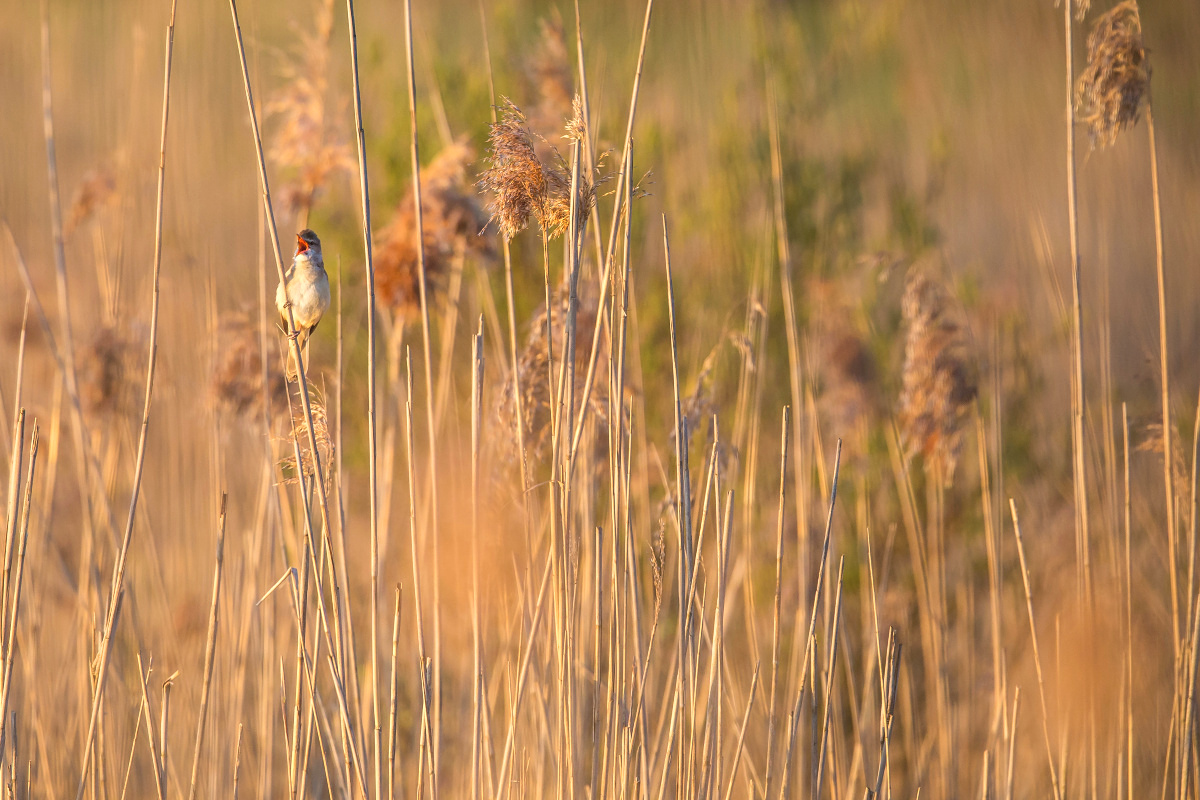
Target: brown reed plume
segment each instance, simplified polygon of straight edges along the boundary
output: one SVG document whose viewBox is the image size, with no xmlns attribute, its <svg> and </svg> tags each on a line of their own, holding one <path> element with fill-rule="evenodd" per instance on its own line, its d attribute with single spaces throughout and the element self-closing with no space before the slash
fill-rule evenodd
<svg viewBox="0 0 1200 800">
<path fill-rule="evenodd" d="M 1139 11 L 1136 0 L 1125 0 L 1100 17 L 1096 22 L 1087 40 L 1087 65 L 1076 83 L 1075 104 L 1080 120 L 1087 124 L 1092 147 L 1112 146 L 1121 131 L 1136 124 L 1149 99 L 1151 69 L 1143 43 Z"/>
<path fill-rule="evenodd" d="M 526 456 L 531 463 L 543 457 L 550 442 L 552 430 L 552 408 L 555 398 L 548 380 L 547 312 L 543 303 L 531 319 L 524 347 L 519 355 L 516 376 L 520 393 Z M 577 419 L 580 412 L 587 365 L 597 321 L 598 299 L 590 294 L 581 294 L 577 309 L 575 347 L 575 405 L 572 416 Z M 500 393 L 496 414 L 500 424 L 492 428 L 504 440 L 495 442 L 505 463 L 519 463 L 516 403 L 513 390 L 513 376 L 509 375 Z M 568 295 L 561 289 L 554 294 L 550 324 L 555 370 L 561 366 L 568 318 Z M 596 380 L 587 404 L 590 417 L 600 425 L 606 424 L 608 405 L 607 381 Z"/>
<path fill-rule="evenodd" d="M 222 316 L 218 326 L 209 385 L 210 398 L 217 409 L 237 417 L 251 418 L 261 413 L 264 398 L 262 348 L 256 325 L 245 312 L 232 312 Z M 277 355 L 268 348 L 267 370 L 268 382 L 267 396 L 271 412 L 277 414 L 285 412 L 287 407 L 287 387 Z"/>
<path fill-rule="evenodd" d="M 285 63 L 282 68 L 285 85 L 271 96 L 265 107 L 266 115 L 275 119 L 276 129 L 267 155 L 274 163 L 290 171 L 293 177 L 283 185 L 279 195 L 288 211 L 301 217 L 301 225 L 305 224 L 317 191 L 337 176 L 351 176 L 358 166 L 347 140 L 328 124 L 327 113 L 329 45 L 333 22 L 333 0 L 321 0 L 307 25 L 295 24 L 296 53 L 293 60 Z"/>
<path fill-rule="evenodd" d="M 285 476 L 283 482 L 288 485 L 297 483 L 302 475 L 306 480 L 313 478 L 316 473 L 306 420 L 302 408 L 296 407 L 291 412 L 291 435 L 284 439 L 285 454 L 280 460 L 280 467 Z M 314 391 L 311 401 L 312 422 L 316 445 L 322 465 L 333 465 L 334 445 L 329 426 L 326 406 L 323 400 L 317 397 Z M 327 484 L 331 481 L 332 469 L 328 467 L 324 471 L 324 478 Z M 301 464 L 297 465 L 295 452 L 296 448 L 294 443 L 298 443 Z"/>
<path fill-rule="evenodd" d="M 495 259 L 495 238 L 483 229 L 488 221 L 487 214 L 467 183 L 466 168 L 475 159 L 475 152 L 465 140 L 460 140 L 442 150 L 421 172 L 422 221 L 428 288 L 434 302 L 442 300 L 451 261 L 457 253 L 470 254 L 482 263 L 488 264 Z M 376 236 L 375 267 L 376 290 L 384 303 L 404 322 L 420 317 L 420 278 L 417 241 L 415 204 L 411 190 L 401 202 L 390 223 Z"/>
<path fill-rule="evenodd" d="M 97 329 L 77 355 L 79 394 L 84 410 L 90 413 L 118 413 L 133 410 L 138 372 L 137 364 L 145 357 L 146 345 L 144 336 L 110 325 L 105 325 Z"/>
<path fill-rule="evenodd" d="M 98 211 L 116 206 L 119 202 L 120 196 L 117 190 L 117 182 L 112 170 L 105 165 L 86 172 L 75 190 L 64 231 L 68 234 L 91 219 Z"/>
<path fill-rule="evenodd" d="M 868 283 L 876 283 L 904 261 L 891 253 L 876 253 L 859 259 L 856 270 L 848 271 L 836 279 L 812 278 L 806 282 L 804 293 L 807 298 L 812 321 L 811 328 L 816 358 L 813 368 L 818 380 L 817 406 L 820 417 L 828 422 L 832 433 L 846 441 L 845 457 L 865 455 L 868 430 L 878 419 L 881 406 L 877 362 L 861 322 Z"/>
<path fill-rule="evenodd" d="M 491 126 L 487 159 L 488 167 L 480 176 L 479 187 L 492 194 L 488 208 L 502 235 L 510 239 L 527 227 L 531 218 L 536 219 L 546 236 L 555 238 L 564 234 L 570 225 L 571 182 L 567 166 L 559 153 L 552 149 L 548 159 L 540 159 L 526 117 L 516 105 L 505 98 L 505 106 L 499 120 Z M 582 223 L 586 221 L 595 202 L 595 176 L 583 175 L 578 188 L 578 200 Z M 577 98 L 572 116 L 566 123 L 566 138 L 579 140 L 584 135 L 581 108 Z"/>
<path fill-rule="evenodd" d="M 977 390 L 973 364 L 970 359 L 967 333 L 955 318 L 947 292 L 937 281 L 918 269 L 910 274 L 902 303 L 903 318 L 908 329 L 902 378 L 899 417 L 902 441 L 908 458 L 921 452 L 927 464 L 948 484 L 952 478 L 963 439 L 963 425 Z"/>
</svg>

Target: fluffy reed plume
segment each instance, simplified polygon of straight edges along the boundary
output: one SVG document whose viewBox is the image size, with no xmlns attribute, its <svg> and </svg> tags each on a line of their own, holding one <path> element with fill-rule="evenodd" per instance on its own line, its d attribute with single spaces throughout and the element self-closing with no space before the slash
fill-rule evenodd
<svg viewBox="0 0 1200 800">
<path fill-rule="evenodd" d="M 562 20 L 557 18 L 540 20 L 540 35 L 537 43 L 531 50 L 523 65 L 523 70 L 533 110 L 531 122 L 534 129 L 545 136 L 550 136 L 558 126 L 560 120 L 570 114 L 575 93 L 572 67 Z"/>
<path fill-rule="evenodd" d="M 531 218 L 536 219 L 546 235 L 554 239 L 567 231 L 570 222 L 571 180 L 567 166 L 555 149 L 546 160 L 539 159 L 525 115 L 511 101 L 505 100 L 505 107 L 499 120 L 491 126 L 487 159 L 488 167 L 481 176 L 479 186 L 493 195 L 487 206 L 502 235 L 509 239 L 526 228 Z M 595 202 L 595 176 L 581 174 L 578 196 L 581 224 L 586 221 Z M 576 101 L 573 114 L 566 124 L 567 138 L 580 140 L 584 134 L 580 104 Z"/>
<path fill-rule="evenodd" d="M 74 193 L 65 229 L 68 234 L 91 219 L 96 213 L 104 208 L 115 206 L 119 201 L 116 178 L 110 168 L 101 166 L 85 173 Z"/>
<path fill-rule="evenodd" d="M 1185 447 L 1178 428 L 1172 424 L 1172 473 L 1174 480 L 1174 487 L 1177 505 L 1185 517 L 1181 521 L 1181 527 L 1187 528 L 1190 523 L 1190 503 L 1187 496 L 1190 484 L 1190 473 L 1185 458 Z M 1136 451 L 1156 454 L 1161 458 L 1164 452 L 1164 440 L 1162 423 L 1160 421 L 1145 424 L 1141 430 L 1142 439 L 1136 446 Z"/>
<path fill-rule="evenodd" d="M 267 115 L 274 118 L 276 127 L 267 156 L 275 163 L 294 174 L 282 185 L 279 196 L 290 212 L 307 215 L 317 190 L 339 175 L 352 175 L 357 168 L 357 161 L 347 141 L 329 126 L 326 121 L 327 75 L 329 44 L 333 23 L 333 0 L 322 0 L 306 24 L 296 24 L 295 39 L 298 46 L 294 61 L 283 64 L 284 87 L 272 95 L 266 106 Z"/>
<path fill-rule="evenodd" d="M 880 409 L 877 363 L 867 338 L 862 332 L 864 324 L 854 322 L 862 317 L 863 305 L 872 284 L 884 279 L 902 261 L 891 254 L 878 253 L 858 259 L 858 269 L 842 275 L 837 280 L 813 279 L 807 282 L 805 291 L 813 318 L 813 333 L 816 357 L 814 372 L 819 378 L 818 411 L 837 437 L 846 440 L 848 456 L 865 454 L 867 434 Z"/>
<path fill-rule="evenodd" d="M 286 452 L 280 460 L 280 467 L 284 474 L 284 484 L 297 484 L 302 474 L 305 479 L 313 478 L 315 471 L 307 426 L 302 406 L 295 404 L 291 412 L 291 435 L 282 442 Z M 317 445 L 326 482 L 330 481 L 334 445 L 330 432 L 325 403 L 313 394 L 310 399 L 313 422 Z M 301 462 L 298 469 L 291 436 L 294 436 L 299 445 Z"/>
<path fill-rule="evenodd" d="M 907 458 L 921 452 L 928 466 L 948 484 L 952 478 L 963 437 L 963 423 L 977 390 L 972 364 L 969 358 L 967 333 L 954 317 L 947 294 L 940 284 L 920 270 L 914 270 L 909 278 L 902 303 L 902 314 L 908 329 L 903 370 L 899 417 L 902 441 Z"/>
<path fill-rule="evenodd" d="M 239 417 L 250 418 L 261 414 L 263 398 L 263 375 L 262 350 L 257 328 L 246 313 L 230 313 L 223 316 L 219 323 L 209 385 L 210 396 L 215 406 L 222 411 Z M 285 412 L 287 407 L 287 388 L 278 357 L 268 348 L 268 400 L 273 413 Z"/>
<path fill-rule="evenodd" d="M 79 395 L 84 409 L 92 413 L 116 413 L 131 410 L 135 396 L 138 365 L 146 350 L 146 344 L 143 336 L 109 325 L 104 325 L 96 330 L 77 355 Z"/>
<path fill-rule="evenodd" d="M 1087 65 L 1076 83 L 1075 102 L 1080 120 L 1088 126 L 1092 147 L 1112 145 L 1121 131 L 1137 123 L 1144 105 L 1148 102 L 1151 70 L 1143 43 L 1139 12 L 1136 0 L 1127 0 L 1114 7 L 1097 20 L 1087 40 Z"/>
<path fill-rule="evenodd" d="M 848 326 L 842 326 L 824 339 L 821 350 L 822 388 L 819 404 L 823 416 L 830 421 L 838 436 L 847 437 L 853 431 L 861 431 L 874 419 L 877 408 L 877 372 L 875 358 L 864 338 Z"/>
<path fill-rule="evenodd" d="M 519 356 L 516 377 L 520 391 L 526 455 L 531 463 L 543 457 L 551 441 L 552 405 L 555 401 L 558 385 L 558 371 L 563 362 L 568 316 L 568 296 L 561 290 L 554 295 L 550 324 L 555 374 L 553 388 L 550 383 L 547 347 L 547 312 L 545 306 L 540 307 L 531 320 L 524 347 Z M 578 419 L 597 316 L 597 298 L 581 294 L 577 310 L 574 355 L 575 375 L 573 419 Z M 498 442 L 505 463 L 519 463 L 516 405 L 513 394 L 513 377 L 509 376 L 501 391 L 496 412 L 499 424 L 494 428 L 504 439 Z M 588 416 L 600 426 L 607 421 L 608 400 L 607 382 L 599 371 L 607 358 L 603 350 L 598 357 L 597 373 L 588 402 Z"/>
<path fill-rule="evenodd" d="M 440 298 L 452 259 L 456 253 L 470 253 L 486 264 L 495 258 L 494 239 L 483 230 L 489 218 L 466 181 L 466 167 L 474 160 L 475 152 L 463 139 L 443 149 L 421 173 L 423 232 L 428 289 L 435 300 Z M 412 319 L 420 315 L 419 270 L 414 194 L 410 191 L 400 204 L 390 223 L 377 234 L 375 254 L 376 287 L 382 301 L 402 320 Z"/>
</svg>

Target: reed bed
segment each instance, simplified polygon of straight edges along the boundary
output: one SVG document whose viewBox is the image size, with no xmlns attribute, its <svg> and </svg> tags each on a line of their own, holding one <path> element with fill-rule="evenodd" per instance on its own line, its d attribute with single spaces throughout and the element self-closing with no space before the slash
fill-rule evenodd
<svg viewBox="0 0 1200 800">
<path fill-rule="evenodd" d="M 808 12 L 758 7 L 754 82 L 710 112 L 710 129 L 662 139 L 678 110 L 656 90 L 712 32 L 646 0 L 599 21 L 578 5 L 541 20 L 522 4 L 504 14 L 466 3 L 483 60 L 448 83 L 428 9 L 317 1 L 287 21 L 278 7 L 230 0 L 228 16 L 195 18 L 163 3 L 143 20 L 165 34 L 163 47 L 128 68 L 156 97 L 132 113 L 160 121 L 159 136 L 82 167 L 88 129 L 73 129 L 75 88 L 61 98 L 64 21 L 45 6 L 35 28 L 45 167 L 11 172 L 47 188 L 46 242 L 30 241 L 31 223 L 0 224 L 0 324 L 0 416 L 5 538 L 0 584 L 0 792 L 4 797 L 621 798 L 1194 798 L 1200 777 L 1196 687 L 1200 670 L 1200 545 L 1196 536 L 1200 414 L 1171 391 L 1198 378 L 1178 357 L 1188 279 L 1168 291 L 1164 220 L 1150 83 L 1153 43 L 1133 0 L 1105 12 L 1064 2 L 1070 128 L 1063 232 L 1034 225 L 1042 263 L 1017 266 L 1051 321 L 1025 314 L 997 283 L 978 283 L 961 248 L 934 244 L 956 212 L 908 196 L 907 179 L 808 145 L 825 95 L 798 82 L 790 48 L 820 48 L 790 28 Z M 1078 217 L 1112 210 L 1092 179 L 1143 118 L 1149 134 L 1157 276 L 1158 324 L 1139 320 L 1138 337 L 1159 337 L 1158 381 L 1122 378 L 1111 302 L 1093 302 L 1094 231 Z M 295 385 L 282 378 L 296 323 L 276 326 L 269 289 L 285 273 L 290 229 L 276 218 L 320 231 L 336 296 Z M 190 47 L 207 25 L 219 30 L 227 192 L 198 192 L 209 177 L 188 159 L 202 78 Z M 870 57 L 871 42 L 849 16 L 818 17 L 841 37 L 822 58 Z M 707 134 L 724 141 L 726 163 L 699 163 L 691 153 Z M 1102 151 L 1076 166 L 1074 143 L 1085 131 Z M 1082 54 L 1070 44 L 1080 24 L 1094 29 Z M 387 19 L 392 66 L 380 52 L 380 19 Z M 268 18 L 288 46 L 269 48 Z"/>
</svg>

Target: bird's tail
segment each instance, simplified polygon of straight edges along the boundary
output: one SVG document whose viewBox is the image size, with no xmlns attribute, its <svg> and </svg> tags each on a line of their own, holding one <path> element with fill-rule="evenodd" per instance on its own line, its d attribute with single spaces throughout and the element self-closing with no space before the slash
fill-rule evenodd
<svg viewBox="0 0 1200 800">
<path fill-rule="evenodd" d="M 285 374 L 288 382 L 293 383 L 297 381 L 298 377 L 298 371 L 294 353 L 289 345 L 287 353 L 287 362 Z"/>
<path fill-rule="evenodd" d="M 285 374 L 287 381 L 293 383 L 298 380 L 298 370 L 293 351 L 289 344 L 287 347 L 287 361 Z M 306 354 L 306 347 L 308 334 L 304 329 L 298 332 L 297 342 L 303 359 Z"/>
</svg>

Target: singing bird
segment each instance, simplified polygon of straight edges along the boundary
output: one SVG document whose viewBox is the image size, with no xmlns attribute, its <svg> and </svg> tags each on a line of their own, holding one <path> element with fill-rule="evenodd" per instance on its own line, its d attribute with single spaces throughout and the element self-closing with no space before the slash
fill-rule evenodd
<svg viewBox="0 0 1200 800">
<path fill-rule="evenodd" d="M 291 266 L 286 273 L 284 282 L 277 287 L 276 304 L 284 331 L 288 331 L 288 315 L 285 307 L 286 299 L 291 299 L 293 317 L 298 334 L 297 341 L 302 355 L 307 342 L 330 305 L 331 299 L 329 281 L 324 267 L 320 240 L 312 230 L 306 229 L 297 234 L 296 252 Z M 288 382 L 297 381 L 298 369 L 292 351 L 289 346 L 286 375 Z"/>
</svg>

